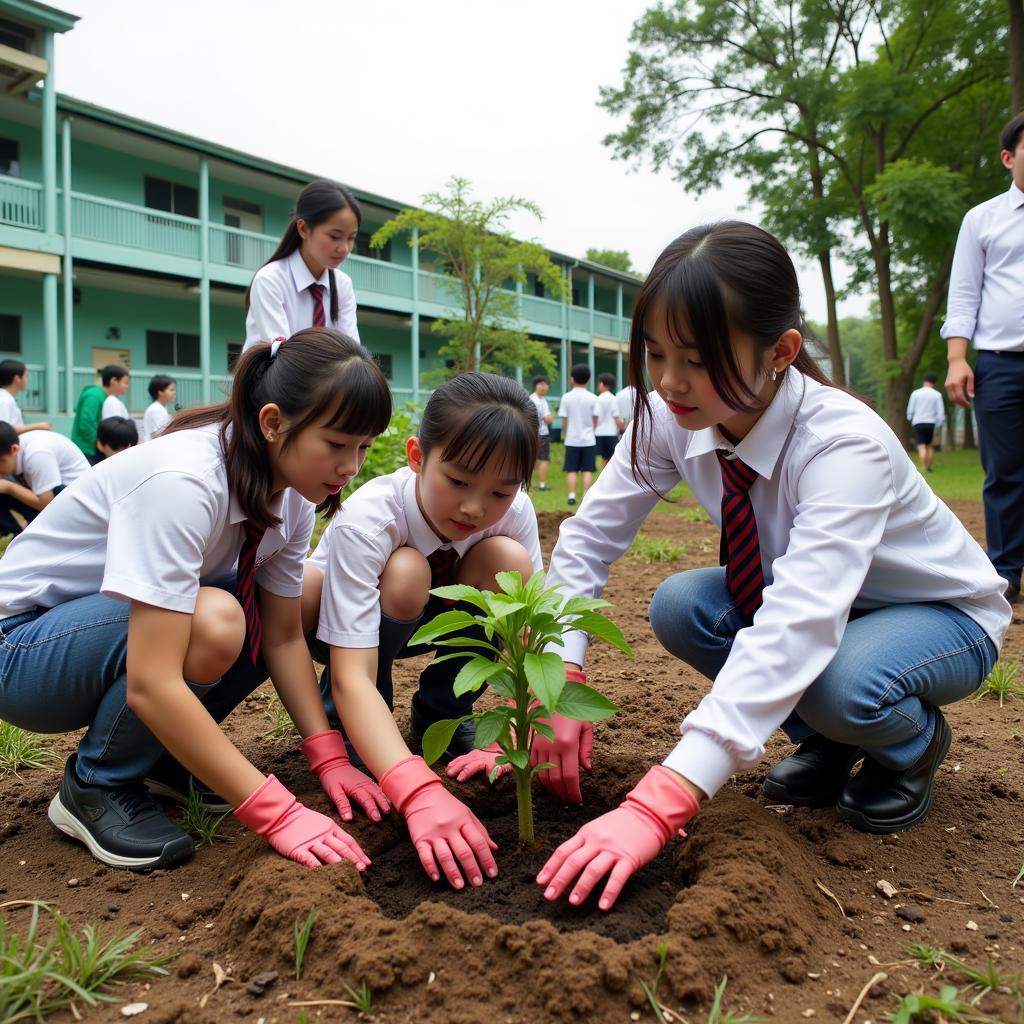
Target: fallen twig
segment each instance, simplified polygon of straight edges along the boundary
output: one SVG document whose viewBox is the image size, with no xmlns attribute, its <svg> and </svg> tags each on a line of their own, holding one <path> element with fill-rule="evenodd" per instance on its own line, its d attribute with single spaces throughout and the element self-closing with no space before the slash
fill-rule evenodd
<svg viewBox="0 0 1024 1024">
<path fill-rule="evenodd" d="M 821 882 L 817 879 L 813 880 L 818 889 L 835 902 L 843 918 L 847 917 L 844 907 L 836 896 Z"/>
<path fill-rule="evenodd" d="M 344 1006 L 352 1008 L 359 1009 L 358 1005 L 351 1000 L 333 999 L 326 999 L 322 1000 L 310 1000 L 294 1001 L 288 1004 L 291 1007 L 322 1006 Z"/>
<path fill-rule="evenodd" d="M 878 983 L 887 979 L 888 975 L 883 972 L 877 972 L 863 987 L 842 1024 L 852 1024 L 855 1016 L 859 1008 L 870 990 Z"/>
</svg>

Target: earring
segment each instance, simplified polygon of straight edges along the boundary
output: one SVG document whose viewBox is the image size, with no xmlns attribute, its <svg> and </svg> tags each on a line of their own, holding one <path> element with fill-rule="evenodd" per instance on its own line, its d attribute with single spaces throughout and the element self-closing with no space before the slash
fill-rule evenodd
<svg viewBox="0 0 1024 1024">
<path fill-rule="evenodd" d="M 265 435 L 268 442 L 273 442 L 275 439 L 275 435 L 273 432 L 269 432 Z"/>
<path fill-rule="evenodd" d="M 773 366 L 771 373 L 770 380 L 773 382 L 775 382 L 777 378 L 777 371 Z"/>
</svg>

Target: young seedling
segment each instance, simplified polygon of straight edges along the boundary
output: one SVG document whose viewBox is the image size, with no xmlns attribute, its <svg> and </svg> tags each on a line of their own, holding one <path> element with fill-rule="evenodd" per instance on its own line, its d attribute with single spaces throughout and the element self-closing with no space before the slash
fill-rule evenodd
<svg viewBox="0 0 1024 1024">
<path fill-rule="evenodd" d="M 998 699 L 1001 709 L 1007 699 L 1024 699 L 1024 681 L 1018 681 L 1019 664 L 1015 659 L 1004 658 L 997 662 L 983 684 L 975 693 L 973 699 L 977 701 L 986 698 Z"/>
<path fill-rule="evenodd" d="M 181 827 L 196 839 L 199 846 L 212 845 L 219 841 L 229 843 L 233 842 L 232 837 L 220 835 L 220 827 L 230 811 L 215 816 L 202 802 L 192 780 L 190 778 L 188 798 L 180 820 Z"/>
<path fill-rule="evenodd" d="M 722 980 L 715 988 L 713 1001 L 706 1024 L 757 1024 L 766 1020 L 765 1018 L 749 1015 L 737 1017 L 722 1010 L 722 1003 L 728 979 L 727 976 L 723 976 Z"/>
<path fill-rule="evenodd" d="M 657 997 L 657 992 L 667 959 L 667 945 L 661 944 L 657 947 L 658 963 L 658 968 L 651 986 L 641 979 L 640 983 L 653 1013 L 658 1024 L 667 1024 L 666 1020 Z"/>
<path fill-rule="evenodd" d="M 1014 879 L 1012 883 L 1011 888 L 1015 888 L 1024 878 L 1024 864 L 1023 862 L 1019 871 Z"/>
<path fill-rule="evenodd" d="M 710 518 L 706 511 L 700 506 L 689 506 L 679 509 L 679 514 L 686 520 L 692 522 L 709 522 Z"/>
<path fill-rule="evenodd" d="M 262 734 L 262 739 L 279 739 L 297 736 L 298 732 L 289 714 L 278 697 L 274 694 L 264 712 L 265 717 L 270 724 L 270 728 Z"/>
<path fill-rule="evenodd" d="M 40 735 L 19 728 L 8 722 L 0 721 L 0 778 L 8 774 L 18 775 L 21 768 L 56 770 L 62 763 L 59 756 L 46 746 Z"/>
<path fill-rule="evenodd" d="M 652 538 L 639 531 L 627 553 L 627 557 L 650 563 L 661 563 L 679 560 L 686 552 L 687 544 L 676 544 L 664 538 Z"/>
<path fill-rule="evenodd" d="M 922 942 L 918 942 L 904 946 L 911 959 L 920 966 L 932 969 L 940 970 L 945 966 L 947 954 L 940 948 Z"/>
<path fill-rule="evenodd" d="M 993 1018 L 976 1013 L 970 1004 L 962 1002 L 955 986 L 947 985 L 941 988 L 938 997 L 924 995 L 923 993 L 912 993 L 898 997 L 898 1003 L 896 1012 L 883 1018 L 893 1024 L 913 1024 L 917 1021 L 934 1020 L 933 1013 L 939 1015 L 939 1019 L 960 1024 L 1000 1024 Z"/>
<path fill-rule="evenodd" d="M 308 944 L 310 940 L 312 930 L 316 917 L 316 906 L 312 904 L 302 927 L 297 920 L 293 926 L 295 950 L 295 964 L 296 980 L 300 980 L 303 962 Z"/>
<path fill-rule="evenodd" d="M 363 1015 L 369 1014 L 372 1007 L 372 1003 L 373 995 L 371 991 L 364 978 L 356 990 L 349 985 L 344 983 L 344 987 L 349 996 L 351 1001 L 346 1003 Z"/>
<path fill-rule="evenodd" d="M 585 684 L 566 681 L 562 656 L 546 649 L 549 645 L 564 646 L 563 635 L 570 630 L 583 630 L 633 655 L 620 630 L 595 610 L 610 604 L 595 598 L 563 598 L 556 588 L 545 588 L 543 573 L 535 573 L 525 585 L 517 571 L 497 574 L 498 594 L 464 585 L 443 586 L 430 592 L 438 597 L 473 604 L 478 613 L 455 609 L 441 614 L 418 630 L 409 643 L 462 648 L 459 653 L 440 655 L 434 660 L 467 659 L 454 681 L 454 694 L 461 695 L 487 685 L 507 702 L 495 709 L 432 724 L 423 735 L 423 754 L 428 764 L 440 758 L 458 725 L 472 718 L 476 724 L 476 747 L 485 748 L 496 742 L 501 749 L 494 768 L 509 764 L 516 780 L 520 842 L 528 845 L 534 841 L 531 783 L 535 774 L 553 766 L 543 763 L 531 767 L 530 758 L 535 732 L 552 739 L 554 735 L 548 720 L 555 713 L 571 719 L 594 722 L 607 718 L 617 710 L 610 701 Z M 482 625 L 487 640 L 471 639 L 457 634 Z M 466 647 L 477 649 L 478 654 L 466 655 Z"/>
</svg>

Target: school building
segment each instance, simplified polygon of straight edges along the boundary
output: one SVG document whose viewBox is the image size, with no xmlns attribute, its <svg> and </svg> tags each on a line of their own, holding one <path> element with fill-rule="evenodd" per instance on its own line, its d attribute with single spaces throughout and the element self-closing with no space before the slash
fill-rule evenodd
<svg viewBox="0 0 1024 1024">
<path fill-rule="evenodd" d="M 290 168 L 57 93 L 54 86 L 55 35 L 73 30 L 78 17 L 34 0 L 0 0 L 0 358 L 18 357 L 29 366 L 29 389 L 18 396 L 28 420 L 48 419 L 64 429 L 79 392 L 101 366 L 116 361 L 132 369 L 129 409 L 140 413 L 150 401 L 145 388 L 153 373 L 168 372 L 177 379 L 180 406 L 220 400 L 244 339 L 244 293 L 255 270 L 269 258 L 287 224 L 296 195 L 309 180 L 337 175 Z M 397 239 L 383 251 L 368 247 L 372 233 L 405 205 L 346 182 L 362 204 L 363 220 L 356 251 L 341 266 L 355 284 L 361 339 L 387 374 L 398 402 L 424 398 L 420 374 L 438 368 L 440 338 L 429 329 L 434 319 L 454 313 L 451 287 L 427 254 Z M 568 388 L 568 367 L 587 361 L 596 373 L 611 371 L 621 382 L 630 312 L 639 284 L 634 277 L 552 251 L 571 288 L 571 300 L 555 300 L 533 279 L 516 292 L 524 329 L 550 347 L 558 360 L 560 379 L 551 380 L 553 398 Z"/>
</svg>

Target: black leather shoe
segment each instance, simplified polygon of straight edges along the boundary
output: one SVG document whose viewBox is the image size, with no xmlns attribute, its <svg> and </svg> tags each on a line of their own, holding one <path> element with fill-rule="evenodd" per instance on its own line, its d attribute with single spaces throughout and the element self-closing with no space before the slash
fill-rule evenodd
<svg viewBox="0 0 1024 1024">
<path fill-rule="evenodd" d="M 1016 603 L 1020 598 L 1021 589 L 1020 588 L 1020 584 L 1008 580 L 1004 593 L 1005 598 L 1011 605 Z"/>
<path fill-rule="evenodd" d="M 803 741 L 795 752 L 777 764 L 769 771 L 763 784 L 765 795 L 779 803 L 808 807 L 834 806 L 847 781 L 852 767 L 863 754 L 858 747 L 832 741 L 819 734 L 814 734 Z"/>
<path fill-rule="evenodd" d="M 76 754 L 67 759 L 60 789 L 49 805 L 48 816 L 52 824 L 60 831 L 84 844 L 96 859 L 107 865 L 139 871 L 168 867 L 189 858 L 195 850 L 192 838 L 158 808 L 143 785 L 112 787 L 82 783 L 75 772 Z"/>
<path fill-rule="evenodd" d="M 475 748 L 475 722 L 467 721 L 457 727 L 448 746 L 441 756 L 441 762 L 447 764 L 454 758 L 470 752 Z M 422 749 L 423 736 L 429 726 L 435 722 L 443 719 L 422 705 L 417 694 L 413 694 L 411 706 L 410 729 L 413 745 Z"/>
<path fill-rule="evenodd" d="M 837 816 L 862 831 L 886 834 L 913 828 L 926 818 L 931 806 L 934 778 L 938 767 L 947 755 L 951 741 L 951 732 L 940 710 L 934 707 L 936 718 L 934 734 L 924 753 L 915 764 L 901 771 L 885 768 L 869 757 L 865 757 L 861 770 L 846 786 L 837 803 Z"/>
<path fill-rule="evenodd" d="M 222 814 L 233 810 L 233 805 L 220 796 L 192 775 L 169 754 L 164 754 L 158 761 L 145 779 L 145 785 L 153 796 L 169 800 L 185 807 L 188 801 L 190 786 L 194 788 L 200 804 L 206 810 L 214 814 Z"/>
</svg>

